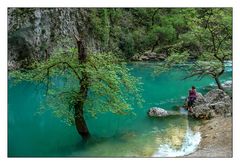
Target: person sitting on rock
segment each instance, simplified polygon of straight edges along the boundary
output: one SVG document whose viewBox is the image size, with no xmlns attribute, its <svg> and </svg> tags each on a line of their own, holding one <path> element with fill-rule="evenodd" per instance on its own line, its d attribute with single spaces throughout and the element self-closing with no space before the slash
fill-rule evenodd
<svg viewBox="0 0 240 165">
<path fill-rule="evenodd" d="M 197 97 L 197 94 L 195 86 L 194 87 L 193 85 L 191 90 L 189 90 L 188 103 L 188 108 L 187 106 L 188 111 L 192 112 L 192 107 Z"/>
</svg>

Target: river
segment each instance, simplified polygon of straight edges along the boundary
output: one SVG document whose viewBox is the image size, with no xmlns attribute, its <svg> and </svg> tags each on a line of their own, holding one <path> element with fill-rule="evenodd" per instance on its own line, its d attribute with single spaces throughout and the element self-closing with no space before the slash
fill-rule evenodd
<svg viewBox="0 0 240 165">
<path fill-rule="evenodd" d="M 68 126 L 56 117 L 49 111 L 42 114 L 37 113 L 40 105 L 40 102 L 44 100 L 43 91 L 33 84 L 25 82 L 15 86 L 9 77 L 8 83 L 8 156 L 13 157 L 18 157 L 22 156 L 27 157 L 106 157 L 171 157 L 182 156 L 195 151 L 201 139 L 200 133 L 192 131 L 192 127 L 200 123 L 190 118 L 186 115 L 178 116 L 171 116 L 164 118 L 148 118 L 147 113 L 148 109 L 155 106 L 163 108 L 169 111 L 177 111 L 177 106 L 182 105 L 190 87 L 194 84 L 199 92 L 205 93 L 215 85 L 213 79 L 206 77 L 199 81 L 194 78 L 182 80 L 186 73 L 183 68 L 188 66 L 180 66 L 154 77 L 152 74 L 155 63 L 144 63 L 132 63 L 128 65 L 132 70 L 133 76 L 141 77 L 143 84 L 143 97 L 145 101 L 142 108 L 134 107 L 135 115 L 120 116 L 108 113 L 99 115 L 96 119 L 87 117 L 87 122 L 93 138 L 87 144 L 83 144 L 74 126 Z M 221 78 L 222 83 L 223 82 L 232 80 L 232 66 L 231 62 L 226 62 L 226 71 Z M 184 115 L 187 111 L 181 110 Z"/>
</svg>

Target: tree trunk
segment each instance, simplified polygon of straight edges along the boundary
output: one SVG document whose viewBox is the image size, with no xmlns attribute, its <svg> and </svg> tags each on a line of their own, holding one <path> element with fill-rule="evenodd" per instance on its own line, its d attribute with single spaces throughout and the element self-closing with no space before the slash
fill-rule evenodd
<svg viewBox="0 0 240 165">
<path fill-rule="evenodd" d="M 152 22 L 152 27 L 155 23 L 154 20 L 155 16 L 157 13 L 159 9 L 160 8 L 156 9 L 155 10 L 151 18 Z"/>
<path fill-rule="evenodd" d="M 90 138 L 90 134 L 85 120 L 84 118 L 83 111 L 83 102 L 81 101 L 80 103 L 80 101 L 76 103 L 74 107 L 75 109 L 75 123 L 78 133 L 80 134 L 84 141 L 86 141 Z"/>
<path fill-rule="evenodd" d="M 157 39 L 151 49 L 151 52 L 153 52 L 155 48 L 158 44 L 158 40 L 160 39 Z"/>
<path fill-rule="evenodd" d="M 75 112 L 75 124 L 78 132 L 82 137 L 84 141 L 87 141 L 90 137 L 90 133 L 87 126 L 84 116 L 84 104 L 87 98 L 88 91 L 89 87 L 88 88 L 89 84 L 88 78 L 86 74 L 87 73 L 83 73 L 82 78 L 80 82 L 80 93 L 79 91 L 80 100 L 76 102 L 75 106 L 74 104 Z"/>
<path fill-rule="evenodd" d="M 45 60 L 47 61 L 49 58 L 48 50 L 46 48 L 45 50 Z"/>
<path fill-rule="evenodd" d="M 214 78 L 216 83 L 217 83 L 218 88 L 224 91 L 224 90 L 218 77 L 216 77 Z"/>
<path fill-rule="evenodd" d="M 88 140 L 90 137 L 90 133 L 87 126 L 84 116 L 84 104 L 87 98 L 89 87 L 89 79 L 87 73 L 83 70 L 82 74 L 82 78 L 79 81 L 80 88 L 79 95 L 80 99 L 76 102 L 74 106 L 75 112 L 75 124 L 78 132 L 82 137 L 84 141 Z M 78 56 L 79 64 L 84 64 L 86 61 L 87 54 L 85 46 L 83 40 L 75 36 L 75 37 L 77 41 L 78 51 Z"/>
</svg>

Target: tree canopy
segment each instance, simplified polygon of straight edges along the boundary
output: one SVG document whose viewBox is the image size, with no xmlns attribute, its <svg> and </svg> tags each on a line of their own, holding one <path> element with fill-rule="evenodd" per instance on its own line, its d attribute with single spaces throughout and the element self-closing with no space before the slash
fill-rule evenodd
<svg viewBox="0 0 240 165">
<path fill-rule="evenodd" d="M 78 36 L 74 35 L 77 42 L 77 47 L 71 37 L 67 38 L 70 42 L 61 40 L 54 45 L 61 44 L 55 47 L 49 55 L 45 45 L 40 47 L 46 54 L 46 58 L 34 58 L 30 66 L 24 70 L 17 70 L 9 73 L 17 81 L 29 81 L 33 82 L 44 83 L 46 88 L 46 104 L 58 117 L 62 117 L 68 124 L 76 124 L 78 132 L 87 139 L 90 135 L 83 115 L 87 113 L 95 117 L 98 113 L 110 112 L 118 114 L 127 114 L 132 111 L 130 103 L 141 103 L 140 87 L 140 83 L 139 79 L 131 75 L 130 69 L 126 65 L 125 61 L 132 58 L 135 54 L 141 54 L 145 52 L 153 52 L 157 54 L 165 54 L 166 59 L 161 64 L 157 71 L 162 71 L 180 63 L 191 61 L 193 64 L 189 70 L 189 74 L 186 78 L 196 76 L 200 79 L 207 75 L 213 77 L 219 88 L 223 90 L 219 78 L 225 71 L 224 61 L 231 59 L 232 51 L 232 8 L 130 8 L 126 8 L 122 9 L 118 8 L 103 8 L 99 9 L 77 9 L 70 12 L 70 16 L 80 14 L 81 21 L 76 20 L 70 29 L 71 34 L 77 32 Z M 24 33 L 17 30 L 9 38 L 9 42 L 16 44 L 26 40 L 19 36 Z M 28 47 L 28 44 L 22 44 L 19 49 Z M 30 49 L 25 49 L 28 50 L 27 55 L 31 53 Z"/>
<path fill-rule="evenodd" d="M 15 79 L 16 82 L 28 81 L 41 83 L 45 84 L 46 92 L 46 106 L 42 109 L 51 108 L 55 114 L 63 119 L 69 124 L 74 124 L 74 106 L 77 101 L 82 99 L 82 97 L 79 93 L 79 82 L 83 75 L 83 69 L 89 78 L 89 87 L 88 96 L 84 104 L 84 112 L 94 117 L 99 113 L 109 112 L 122 115 L 131 113 L 132 111 L 131 105 L 135 103 L 140 105 L 142 101 L 140 93 L 141 88 L 141 84 L 139 79 L 131 75 L 130 69 L 126 67 L 126 63 L 121 60 L 115 55 L 111 53 L 91 53 L 87 58 L 86 63 L 80 64 L 78 63 L 77 48 L 68 48 L 70 49 L 56 50 L 54 54 L 47 60 L 33 63 L 30 70 L 18 70 L 10 73 L 10 76 Z"/>
<path fill-rule="evenodd" d="M 112 52 L 121 56 L 121 58 L 130 59 L 137 54 L 141 54 L 148 51 L 169 56 L 174 52 L 183 52 L 188 51 L 191 59 L 195 59 L 202 54 L 206 55 L 209 51 L 222 54 L 223 50 L 226 54 L 231 54 L 231 49 L 226 50 L 232 46 L 228 46 L 232 43 L 230 42 L 232 26 L 232 8 L 95 8 L 77 9 L 78 8 L 69 10 L 70 17 L 66 19 L 72 24 L 64 29 L 68 36 L 58 31 L 63 20 L 58 20 L 57 14 L 53 11 L 49 9 L 42 9 L 42 12 L 50 12 L 53 16 L 49 15 L 43 20 L 49 20 L 54 22 L 54 29 L 50 32 L 46 32 L 47 25 L 42 24 L 40 28 L 43 28 L 42 35 L 51 33 L 50 37 L 51 45 L 55 48 L 58 41 L 62 42 L 63 38 L 69 38 L 71 31 L 75 28 L 86 36 L 89 47 L 92 51 L 105 52 Z M 34 48 L 30 47 L 31 43 L 27 43 L 28 39 L 23 39 L 34 26 L 31 22 L 33 18 L 34 9 L 27 9 L 16 9 L 12 12 L 12 16 L 21 21 L 18 25 L 12 24 L 9 35 L 9 45 L 17 45 L 13 48 L 18 52 L 20 56 L 18 60 L 30 55 Z M 45 51 L 52 52 L 48 45 L 44 41 L 38 50 L 45 54 Z M 20 20 L 29 21 L 30 26 L 20 28 L 25 23 Z M 212 40 L 211 36 L 214 36 L 215 47 L 213 51 L 212 47 Z M 70 45 L 74 43 L 69 42 Z M 24 49 L 24 51 L 19 49 Z"/>
<path fill-rule="evenodd" d="M 178 36 L 178 44 L 170 49 L 171 53 L 167 58 L 164 63 L 156 70 L 161 71 L 172 66 L 177 63 L 182 63 L 194 59 L 192 67 L 188 70 L 189 74 L 185 78 L 196 76 L 200 79 L 206 76 L 210 76 L 214 78 L 218 86 L 218 88 L 223 89 L 220 82 L 219 78 L 224 72 L 225 68 L 224 61 L 231 60 L 232 56 L 232 11 L 226 8 L 224 9 L 220 8 L 199 9 L 191 10 L 188 9 L 183 12 L 186 12 L 185 17 L 187 21 L 188 30 L 184 33 Z"/>
</svg>

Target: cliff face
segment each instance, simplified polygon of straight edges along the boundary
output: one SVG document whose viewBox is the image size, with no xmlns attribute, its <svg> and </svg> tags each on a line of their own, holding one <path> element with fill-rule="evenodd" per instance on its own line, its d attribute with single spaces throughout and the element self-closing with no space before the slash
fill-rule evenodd
<svg viewBox="0 0 240 165">
<path fill-rule="evenodd" d="M 91 50 L 97 50 L 98 42 L 91 37 L 91 26 L 89 25 L 90 19 L 88 12 L 89 12 L 89 9 L 66 8 L 9 8 L 8 11 L 8 68 L 11 69 L 27 66 L 27 64 L 34 59 L 43 59 L 50 55 L 54 47 L 59 46 L 63 47 L 67 45 L 74 45 L 75 43 L 73 35 L 77 34 L 85 37 L 85 41 L 86 41 Z"/>
</svg>

